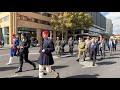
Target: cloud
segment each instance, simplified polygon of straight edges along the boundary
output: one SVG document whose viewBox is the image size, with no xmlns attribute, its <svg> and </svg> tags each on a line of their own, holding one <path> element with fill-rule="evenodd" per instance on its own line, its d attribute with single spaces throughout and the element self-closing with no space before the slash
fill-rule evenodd
<svg viewBox="0 0 120 90">
<path fill-rule="evenodd" d="M 108 12 L 110 13 L 106 15 L 106 18 L 111 19 L 113 24 L 113 33 L 116 34 L 120 34 L 120 12 Z"/>
</svg>

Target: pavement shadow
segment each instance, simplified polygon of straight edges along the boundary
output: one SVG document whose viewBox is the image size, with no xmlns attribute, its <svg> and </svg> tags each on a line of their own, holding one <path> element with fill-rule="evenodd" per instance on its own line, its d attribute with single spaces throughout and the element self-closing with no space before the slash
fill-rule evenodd
<svg viewBox="0 0 120 90">
<path fill-rule="evenodd" d="M 109 65 L 117 63 L 115 62 L 100 62 L 95 64 L 99 65 Z"/>
<path fill-rule="evenodd" d="M 14 77 L 10 77 L 13 78 L 37 78 L 39 77 L 27 76 L 18 76 Z"/>
<path fill-rule="evenodd" d="M 92 75 L 78 75 L 66 77 L 67 78 L 98 78 L 96 77 L 100 75 L 99 74 L 96 74 Z"/>
<path fill-rule="evenodd" d="M 52 66 L 52 69 L 59 69 L 68 67 L 68 65 L 64 66 Z"/>
<path fill-rule="evenodd" d="M 104 59 L 111 59 L 120 58 L 120 57 L 107 57 Z"/>
<path fill-rule="evenodd" d="M 76 57 L 76 55 L 69 55 L 71 56 L 60 57 L 63 58 L 67 58 L 72 57 Z"/>
<path fill-rule="evenodd" d="M 30 70 L 25 70 L 21 72 L 33 71 L 35 69 L 28 69 Z M 36 68 L 36 70 L 39 70 L 39 68 Z"/>
<path fill-rule="evenodd" d="M 115 55 L 120 55 L 120 53 L 114 53 L 116 54 L 112 54 Z"/>
<path fill-rule="evenodd" d="M 0 67 L 0 71 L 5 71 L 17 69 L 19 67 Z"/>
</svg>

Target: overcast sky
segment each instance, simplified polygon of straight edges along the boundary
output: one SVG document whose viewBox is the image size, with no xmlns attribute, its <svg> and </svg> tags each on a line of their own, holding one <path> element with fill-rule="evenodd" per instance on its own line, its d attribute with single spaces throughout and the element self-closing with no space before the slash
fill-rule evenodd
<svg viewBox="0 0 120 90">
<path fill-rule="evenodd" d="M 112 20 L 113 26 L 113 33 L 116 34 L 120 34 L 120 12 L 101 12 L 105 17 Z"/>
</svg>

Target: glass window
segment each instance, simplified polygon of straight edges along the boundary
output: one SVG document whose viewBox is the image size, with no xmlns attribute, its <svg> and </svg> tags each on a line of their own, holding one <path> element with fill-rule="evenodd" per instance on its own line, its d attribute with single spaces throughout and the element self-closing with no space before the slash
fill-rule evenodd
<svg viewBox="0 0 120 90">
<path fill-rule="evenodd" d="M 28 21 L 28 17 L 26 15 L 25 17 L 24 15 L 23 20 Z"/>
<path fill-rule="evenodd" d="M 20 20 L 20 16 L 22 15 L 17 14 L 17 19 Z"/>
<path fill-rule="evenodd" d="M 32 18 L 29 18 L 28 16 L 28 21 L 32 22 Z"/>
<path fill-rule="evenodd" d="M 35 18 L 34 17 L 34 22 L 37 23 L 39 23 L 39 20 Z"/>
<path fill-rule="evenodd" d="M 9 16 L 5 16 L 7 17 L 4 17 L 4 21 L 8 21 L 9 20 Z"/>
<path fill-rule="evenodd" d="M 22 15 L 20 15 L 20 20 L 24 20 L 24 16 Z"/>
</svg>

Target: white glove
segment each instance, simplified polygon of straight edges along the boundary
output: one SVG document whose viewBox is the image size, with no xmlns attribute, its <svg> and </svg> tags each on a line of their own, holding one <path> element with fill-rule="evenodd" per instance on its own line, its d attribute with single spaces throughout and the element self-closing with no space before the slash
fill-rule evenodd
<svg viewBox="0 0 120 90">
<path fill-rule="evenodd" d="M 43 49 L 42 52 L 45 52 L 45 49 Z"/>
</svg>

